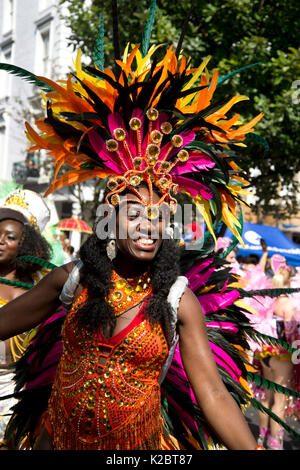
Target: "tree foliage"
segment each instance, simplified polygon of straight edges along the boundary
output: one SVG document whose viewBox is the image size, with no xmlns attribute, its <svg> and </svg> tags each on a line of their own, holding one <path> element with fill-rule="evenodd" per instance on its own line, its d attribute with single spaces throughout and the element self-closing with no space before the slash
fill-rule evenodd
<svg viewBox="0 0 300 470">
<path fill-rule="evenodd" d="M 210 2 L 196 0 L 194 9 L 188 25 L 183 44 L 184 53 L 193 57 L 193 65 L 198 65 L 205 56 L 212 55 L 208 69 L 218 68 L 221 75 L 226 75 L 244 66 L 260 63 L 226 80 L 218 92 L 229 96 L 238 93 L 248 96 L 250 100 L 238 104 L 242 120 L 247 120 L 263 110 L 264 118 L 257 126 L 256 135 L 248 143 L 244 166 L 255 171 L 250 172 L 250 179 L 257 197 L 257 202 L 252 209 L 263 214 L 272 214 L 278 219 L 294 213 L 299 209 L 297 202 L 298 183 L 294 177 L 300 170 L 300 160 L 299 156 L 300 138 L 299 128 L 300 116 L 299 108 L 300 100 L 300 3 L 295 0 L 217 0 Z M 111 0 L 61 0 L 59 4 L 68 6 L 68 14 L 64 17 L 71 32 L 69 40 L 76 50 L 80 46 L 87 57 L 93 58 L 93 51 L 96 44 L 101 12 L 103 14 L 105 33 L 105 66 L 112 66 L 113 56 Z M 191 4 L 190 0 L 183 2 L 176 2 L 169 0 L 158 0 L 156 17 L 151 43 L 177 44 L 183 23 Z M 140 43 L 149 12 L 150 0 L 118 0 L 121 52 L 129 41 L 135 44 Z"/>
</svg>

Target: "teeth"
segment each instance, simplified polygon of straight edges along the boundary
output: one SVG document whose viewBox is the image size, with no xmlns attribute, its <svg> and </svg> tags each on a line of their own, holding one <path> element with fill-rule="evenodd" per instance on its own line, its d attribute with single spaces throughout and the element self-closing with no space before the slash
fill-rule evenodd
<svg viewBox="0 0 300 470">
<path fill-rule="evenodd" d="M 151 239 L 139 239 L 138 241 L 140 244 L 149 245 L 153 244 L 155 242 Z"/>
</svg>

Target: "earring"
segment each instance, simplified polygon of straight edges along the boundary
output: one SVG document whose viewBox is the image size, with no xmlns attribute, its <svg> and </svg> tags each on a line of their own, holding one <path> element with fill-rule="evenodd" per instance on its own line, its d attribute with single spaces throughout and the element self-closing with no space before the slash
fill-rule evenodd
<svg viewBox="0 0 300 470">
<path fill-rule="evenodd" d="M 173 239 L 174 237 L 174 230 L 171 225 L 168 225 L 165 230 L 165 234 L 166 234 L 168 239 Z"/>
<path fill-rule="evenodd" d="M 112 239 L 107 243 L 106 248 L 107 255 L 111 262 L 116 256 L 116 243 L 114 239 Z"/>
</svg>

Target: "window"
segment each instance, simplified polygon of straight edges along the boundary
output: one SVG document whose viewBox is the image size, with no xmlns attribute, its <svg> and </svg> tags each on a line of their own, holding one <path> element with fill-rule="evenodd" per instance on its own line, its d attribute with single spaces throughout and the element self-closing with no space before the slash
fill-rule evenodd
<svg viewBox="0 0 300 470">
<path fill-rule="evenodd" d="M 5 121 L 3 113 L 0 113 L 0 153 L 2 160 L 5 154 L 5 129 L 6 131 L 5 125 Z"/>
<path fill-rule="evenodd" d="M 2 30 L 2 34 L 5 34 L 11 31 L 12 31 L 14 23 L 14 0 L 4 0 L 3 3 L 3 17 Z"/>
<path fill-rule="evenodd" d="M 11 79 L 9 74 L 5 71 L 0 71 L 0 84 L 1 82 L 0 91 L 0 98 L 5 98 L 9 96 L 10 92 L 10 81 Z M 9 63 L 11 62 L 12 54 L 11 47 L 9 47 L 2 50 L 0 54 L 0 61 L 5 63 Z"/>
<path fill-rule="evenodd" d="M 42 62 L 42 72 L 45 77 L 49 74 L 50 56 L 50 32 L 51 31 L 47 30 L 41 33 L 42 54 L 42 58 L 41 56 Z"/>
<path fill-rule="evenodd" d="M 47 76 L 49 77 L 51 74 L 50 69 L 51 71 L 51 22 L 48 21 L 42 26 L 37 29 L 36 55 L 35 61 L 36 60 L 35 70 L 38 75 Z"/>
</svg>

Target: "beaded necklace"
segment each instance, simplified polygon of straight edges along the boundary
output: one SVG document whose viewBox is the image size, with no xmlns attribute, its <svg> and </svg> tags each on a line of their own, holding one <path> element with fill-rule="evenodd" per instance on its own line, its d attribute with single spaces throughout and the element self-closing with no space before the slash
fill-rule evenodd
<svg viewBox="0 0 300 470">
<path fill-rule="evenodd" d="M 142 302 L 152 291 L 151 279 L 149 278 L 149 269 L 147 272 L 140 276 L 129 281 L 121 277 L 114 271 L 112 272 L 111 287 L 107 300 L 110 305 L 114 308 L 116 318 L 117 317 L 126 311 Z"/>
</svg>

